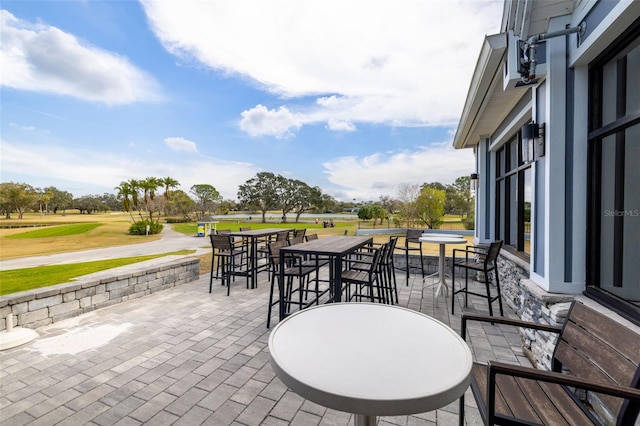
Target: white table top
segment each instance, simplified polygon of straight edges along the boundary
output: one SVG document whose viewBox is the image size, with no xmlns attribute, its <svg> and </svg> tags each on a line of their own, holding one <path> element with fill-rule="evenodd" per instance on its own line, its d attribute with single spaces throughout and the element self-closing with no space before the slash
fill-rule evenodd
<svg viewBox="0 0 640 426">
<path fill-rule="evenodd" d="M 472 356 L 468 346 L 455 331 L 435 319 L 415 311 L 395 306 L 365 303 L 336 303 L 314 307 L 297 312 L 278 324 L 269 336 L 269 348 L 272 367 L 284 384 L 303 397 L 326 407 L 353 413 L 380 416 L 411 414 L 429 411 L 445 406 L 460 397 L 469 386 Z"/>
<path fill-rule="evenodd" d="M 450 244 L 456 244 L 469 243 L 465 238 L 461 237 L 448 235 L 438 234 L 430 235 L 432 234 L 423 234 L 419 239 L 420 241 L 429 243 Z"/>
</svg>

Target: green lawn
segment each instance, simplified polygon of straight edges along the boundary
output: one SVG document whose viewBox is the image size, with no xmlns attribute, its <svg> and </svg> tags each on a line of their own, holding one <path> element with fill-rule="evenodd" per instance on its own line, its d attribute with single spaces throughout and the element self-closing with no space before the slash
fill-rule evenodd
<svg viewBox="0 0 640 426">
<path fill-rule="evenodd" d="M 66 236 L 79 235 L 90 231 L 103 225 L 102 223 L 77 223 L 73 224 L 54 226 L 49 226 L 30 231 L 7 235 L 6 238 L 16 239 L 39 238 L 62 237 Z"/>
<path fill-rule="evenodd" d="M 318 224 L 301 222 L 297 223 L 293 222 L 279 223 L 262 223 L 250 222 L 228 221 L 221 221 L 216 224 L 217 230 L 224 229 L 229 229 L 233 232 L 239 231 L 239 227 L 249 227 L 254 230 L 269 228 L 296 229 L 306 229 L 310 232 L 315 229 L 323 229 L 322 221 Z M 170 224 L 171 228 L 176 231 L 188 235 L 197 235 L 197 222 L 192 222 L 190 223 L 176 223 Z M 355 228 L 354 223 L 352 222 L 336 222 L 335 224 L 336 228 Z"/>
<path fill-rule="evenodd" d="M 109 269 L 170 255 L 183 255 L 195 252 L 191 250 L 184 250 L 175 252 L 153 255 L 142 256 L 77 263 L 46 266 L 0 271 L 0 295 L 4 295 L 68 282 L 75 278 L 85 275 Z"/>
</svg>

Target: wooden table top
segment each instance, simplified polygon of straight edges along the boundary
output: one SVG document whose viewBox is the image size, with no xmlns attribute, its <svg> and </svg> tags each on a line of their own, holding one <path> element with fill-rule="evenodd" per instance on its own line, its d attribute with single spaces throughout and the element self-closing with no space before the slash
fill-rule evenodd
<svg viewBox="0 0 640 426">
<path fill-rule="evenodd" d="M 294 253 L 301 253 L 327 255 L 341 255 L 350 253 L 356 249 L 372 242 L 374 238 L 366 236 L 330 236 L 295 245 L 281 248 L 281 252 Z"/>
</svg>

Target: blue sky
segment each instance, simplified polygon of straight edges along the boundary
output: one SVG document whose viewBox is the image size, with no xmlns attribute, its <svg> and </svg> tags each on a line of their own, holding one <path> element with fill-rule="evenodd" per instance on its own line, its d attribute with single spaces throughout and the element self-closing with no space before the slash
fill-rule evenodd
<svg viewBox="0 0 640 426">
<path fill-rule="evenodd" d="M 180 1 L 160 0 L 128 1 L 2 1 L 0 14 L 0 164 L 2 181 L 25 182 L 37 187 L 53 185 L 76 195 L 109 192 L 123 180 L 151 176 L 176 178 L 184 191 L 199 183 L 213 184 L 226 199 L 236 199 L 238 186 L 262 170 L 304 181 L 341 200 L 376 200 L 383 195 L 396 197 L 401 185 L 438 181 L 446 184 L 473 171 L 473 158 L 470 150 L 455 151 L 450 147 L 484 35 L 499 32 L 503 2 L 483 0 L 347 1 L 262 0 Z"/>
</svg>

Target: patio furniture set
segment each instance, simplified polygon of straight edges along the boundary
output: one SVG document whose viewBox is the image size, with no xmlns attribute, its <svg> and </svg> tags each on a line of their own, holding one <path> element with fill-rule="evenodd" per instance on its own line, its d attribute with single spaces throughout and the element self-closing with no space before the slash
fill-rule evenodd
<svg viewBox="0 0 640 426">
<path fill-rule="evenodd" d="M 402 246 L 395 235 L 382 245 L 375 245 L 371 237 L 296 235 L 294 230 L 266 229 L 257 231 L 248 230 L 211 237 L 214 252 L 211 273 L 214 279 L 214 263 L 221 265 L 216 274 L 229 291 L 235 276 L 245 276 L 247 289 L 255 287 L 258 273 L 263 267 L 271 275 L 267 329 L 270 325 L 272 308 L 277 305 L 279 322 L 269 336 L 269 350 L 272 367 L 284 384 L 306 399 L 331 408 L 354 413 L 356 426 L 375 425 L 378 417 L 427 412 L 446 405 L 460 398 L 460 424 L 464 425 L 464 392 L 470 386 L 485 424 L 602 424 L 602 419 L 575 389 L 583 390 L 601 401 L 617 424 L 633 424 L 638 415 L 640 398 L 640 336 L 592 309 L 574 301 L 566 324 L 558 327 L 504 318 L 496 263 L 503 241 L 453 250 L 451 281 L 446 281 L 445 244 L 467 244 L 466 238 L 448 234 L 424 234 L 409 229 Z M 476 364 L 465 341 L 468 320 L 527 327 L 560 334 L 553 355 L 552 372 L 494 362 Z M 407 285 L 410 271 L 409 252 L 419 252 L 423 287 L 436 286 L 435 301 L 442 293 L 446 297 L 451 284 L 452 315 L 455 311 L 455 295 L 461 293 L 466 307 L 469 294 L 487 299 L 489 316 L 463 314 L 461 335 L 429 316 L 394 305 L 398 303 L 393 254 L 396 249 L 404 253 Z M 439 243 L 439 265 L 436 282 L 427 285 L 422 259 L 422 243 Z M 475 291 L 469 286 L 469 271 L 484 273 L 486 293 Z M 457 268 L 464 270 L 464 280 L 456 290 L 455 273 Z M 419 358 L 421 362 L 396 362 L 406 357 Z M 498 301 L 500 316 L 493 316 L 493 303 Z M 494 295 L 489 282 L 492 275 L 496 281 Z"/>
</svg>

